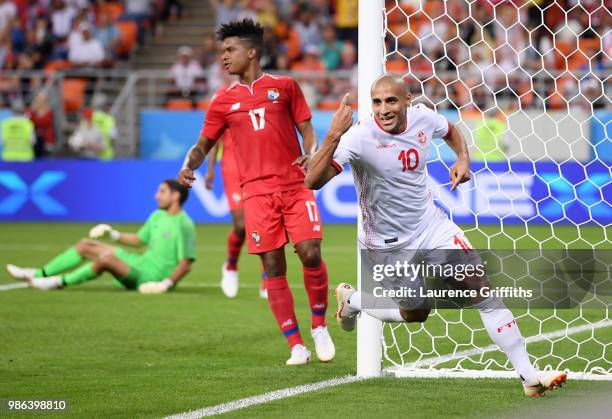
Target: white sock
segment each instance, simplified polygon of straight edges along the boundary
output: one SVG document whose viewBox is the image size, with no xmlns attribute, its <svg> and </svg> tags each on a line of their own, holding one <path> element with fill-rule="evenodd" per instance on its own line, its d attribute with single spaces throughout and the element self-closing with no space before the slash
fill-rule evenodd
<svg viewBox="0 0 612 419">
<path fill-rule="evenodd" d="M 514 317 L 510 310 L 506 308 L 502 301 L 498 299 L 489 298 L 476 305 L 479 310 L 480 315 L 484 325 L 490 337 L 500 348 L 507 356 L 516 371 L 525 384 L 530 384 L 538 382 L 537 372 L 530 360 L 525 345 L 525 341 L 521 334 Z"/>
<path fill-rule="evenodd" d="M 354 292 L 348 300 L 348 305 L 352 312 L 354 313 L 362 311 L 384 322 L 405 322 L 396 303 L 391 298 L 383 297 L 377 297 L 367 294 L 363 297 L 368 301 L 369 308 L 362 308 L 362 296 L 360 292 Z M 385 308 L 376 308 L 378 307 L 387 307 Z"/>
</svg>

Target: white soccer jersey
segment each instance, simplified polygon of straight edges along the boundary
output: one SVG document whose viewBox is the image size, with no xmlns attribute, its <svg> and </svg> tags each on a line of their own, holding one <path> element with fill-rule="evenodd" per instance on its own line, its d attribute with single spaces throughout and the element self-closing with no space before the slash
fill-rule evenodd
<svg viewBox="0 0 612 419">
<path fill-rule="evenodd" d="M 426 165 L 431 139 L 444 137 L 448 133 L 449 124 L 446 118 L 425 106 L 418 104 L 407 109 L 407 126 L 405 131 L 397 135 L 387 134 L 373 117 L 360 121 L 343 136 L 333 157 L 334 166 L 340 171 L 347 162 L 351 166 L 356 187 L 361 214 L 358 236 L 361 243 L 371 249 L 383 249 L 406 245 L 418 235 L 435 216 L 436 208 L 427 182 Z"/>
</svg>

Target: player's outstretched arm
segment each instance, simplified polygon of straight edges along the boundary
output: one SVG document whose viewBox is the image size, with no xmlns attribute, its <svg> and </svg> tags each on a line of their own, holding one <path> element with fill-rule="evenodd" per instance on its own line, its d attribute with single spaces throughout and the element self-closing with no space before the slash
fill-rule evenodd
<svg viewBox="0 0 612 419">
<path fill-rule="evenodd" d="M 200 136 L 197 143 L 188 152 L 178 178 L 179 182 L 183 185 L 190 188 L 195 180 L 194 170 L 200 167 L 209 151 L 214 145 L 215 141 L 209 139 L 203 136 Z"/>
<path fill-rule="evenodd" d="M 353 113 L 352 108 L 348 105 L 349 93 L 344 96 L 339 108 L 333 116 L 331 125 L 320 148 L 310 160 L 309 167 L 305 180 L 307 187 L 311 189 L 319 189 L 339 173 L 332 164 L 333 155 L 337 148 L 342 136 L 351 127 L 353 120 Z"/>
<path fill-rule="evenodd" d="M 90 229 L 89 236 L 90 238 L 95 239 L 109 238 L 112 240 L 121 244 L 133 246 L 140 246 L 144 244 L 140 239 L 137 234 L 131 233 L 124 233 L 114 229 L 110 225 L 106 224 L 98 224 Z"/>
<path fill-rule="evenodd" d="M 457 156 L 457 160 L 450 169 L 451 192 L 461 183 L 467 182 L 471 179 L 470 166 L 470 161 L 467 144 L 460 131 L 453 124 L 449 123 L 449 129 L 447 134 L 444 138 L 445 141 Z"/>
</svg>

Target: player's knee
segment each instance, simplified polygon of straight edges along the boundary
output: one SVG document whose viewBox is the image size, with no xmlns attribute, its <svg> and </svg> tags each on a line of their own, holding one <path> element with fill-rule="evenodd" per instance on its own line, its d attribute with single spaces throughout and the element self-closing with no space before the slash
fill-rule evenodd
<svg viewBox="0 0 612 419">
<path fill-rule="evenodd" d="M 319 245 L 312 245 L 300 250 L 300 257 L 302 264 L 306 267 L 310 267 L 314 268 L 318 267 L 321 263 L 321 254 Z"/>
<path fill-rule="evenodd" d="M 117 260 L 116 256 L 111 253 L 106 253 L 101 255 L 100 255 L 96 261 L 94 262 L 97 267 L 103 269 L 107 268 L 112 267 Z"/>
<path fill-rule="evenodd" d="M 427 308 L 421 308 L 417 309 L 410 310 L 400 309 L 400 313 L 406 322 L 417 322 L 422 323 L 426 321 L 429 315 L 431 309 Z"/>
<path fill-rule="evenodd" d="M 88 239 L 81 239 L 75 246 L 75 250 L 82 256 L 90 250 L 92 246 L 92 241 Z"/>
</svg>

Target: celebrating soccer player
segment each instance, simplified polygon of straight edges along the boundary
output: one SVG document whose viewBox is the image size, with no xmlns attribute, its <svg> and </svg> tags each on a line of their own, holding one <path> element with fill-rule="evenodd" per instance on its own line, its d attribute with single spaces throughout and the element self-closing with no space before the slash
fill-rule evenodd
<svg viewBox="0 0 612 419">
<path fill-rule="evenodd" d="M 431 138 L 443 138 L 458 157 L 450 169 L 451 190 L 470 179 L 470 163 L 466 143 L 458 129 L 441 115 L 423 105 L 410 106 L 410 96 L 405 81 L 399 76 L 385 73 L 374 82 L 371 89 L 371 101 L 374 117 L 362 121 L 351 128 L 352 112 L 345 99 L 333 118 L 331 127 L 321 147 L 311 160 L 305 184 L 317 190 L 339 173 L 345 164 L 350 163 L 358 193 L 362 221 L 359 226 L 359 241 L 371 260 L 388 258 L 391 253 L 404 250 L 414 258 L 409 263 L 420 263 L 417 258 L 433 265 L 471 263 L 477 257 L 460 229 L 434 203 L 427 184 L 426 163 Z M 524 341 L 513 315 L 498 297 L 472 299 L 491 338 L 507 356 L 523 382 L 525 395 L 537 395 L 561 385 L 567 379 L 564 372 L 538 372 L 531 363 Z M 425 322 L 430 311 L 425 298 L 400 298 L 390 301 L 393 307 L 363 304 L 367 300 L 372 301 L 373 297 L 356 291 L 350 284 L 340 284 L 336 289 L 338 304 L 337 318 L 345 330 L 353 330 L 358 312 L 363 311 L 385 322 Z M 480 289 L 490 286 L 486 277 L 467 281 L 461 285 Z M 423 277 L 418 277 L 404 283 L 409 287 L 423 289 Z M 444 278 L 452 285 L 459 286 L 455 278 Z M 458 249 L 454 252 L 433 252 L 440 249 Z"/>
<path fill-rule="evenodd" d="M 58 289 L 68 285 L 74 285 L 95 279 L 105 272 L 112 274 L 116 279 L 115 283 L 129 289 L 137 289 L 144 294 L 157 294 L 166 292 L 176 285 L 190 270 L 195 257 L 195 247 L 196 231 L 191 218 L 183 211 L 182 207 L 188 196 L 188 189 L 175 180 L 169 178 L 160 184 L 155 197 L 160 208 L 153 212 L 136 234 L 120 232 L 105 224 L 99 224 L 91 229 L 89 235 L 90 239 L 84 239 L 57 256 L 41 268 L 23 268 L 8 264 L 7 271 L 15 278 L 29 283 L 31 287 L 42 290 Z M 119 244 L 136 247 L 147 246 L 147 250 L 142 255 L 95 240 L 100 238 L 108 238 Z"/>
<path fill-rule="evenodd" d="M 234 141 L 236 161 L 240 178 L 249 253 L 260 254 L 267 277 L 266 282 L 269 304 L 279 326 L 292 349 L 287 365 L 305 364 L 310 360 L 310 352 L 304 345 L 295 316 L 293 298 L 287 282 L 284 249 L 288 237 L 292 242 L 303 265 L 304 283 L 308 295 L 312 318 L 311 332 L 319 361 L 331 361 L 335 355 L 335 348 L 327 329 L 325 318 L 328 300 L 328 279 L 326 267 L 321 257 L 322 226 L 314 194 L 304 186 L 305 169 L 316 146 L 316 138 L 311 122 L 311 114 L 299 85 L 289 77 L 273 76 L 262 72 L 259 62 L 263 45 L 263 28 L 249 19 L 222 25 L 217 33 L 222 43 L 222 62 L 228 72 L 239 76 L 239 81 L 232 84 L 212 101 L 198 142 L 189 152 L 179 178 L 184 185 L 190 185 L 195 181 L 194 170 L 200 166 L 209 151 L 225 129 L 229 130 Z M 305 153 L 302 155 L 295 128 L 301 133 Z"/>
</svg>

